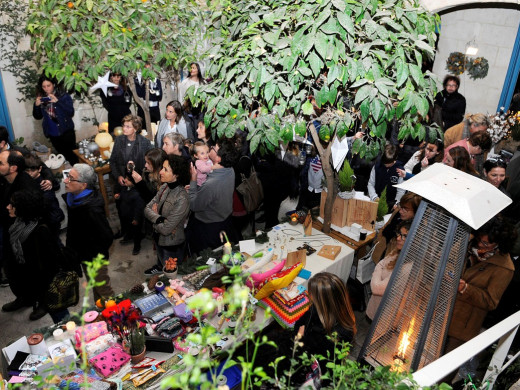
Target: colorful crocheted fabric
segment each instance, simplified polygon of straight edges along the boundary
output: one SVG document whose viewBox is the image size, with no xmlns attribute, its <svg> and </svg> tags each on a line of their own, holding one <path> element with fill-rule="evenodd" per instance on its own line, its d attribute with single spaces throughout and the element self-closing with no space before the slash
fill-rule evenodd
<svg viewBox="0 0 520 390">
<path fill-rule="evenodd" d="M 280 299 L 276 293 L 259 301 L 258 304 L 265 309 L 270 308 L 273 317 L 283 328 L 293 328 L 296 321 L 310 308 L 310 301 L 306 290 L 304 293 L 300 294 L 299 299 L 297 300 L 290 306 L 284 303 L 282 299 Z"/>
</svg>

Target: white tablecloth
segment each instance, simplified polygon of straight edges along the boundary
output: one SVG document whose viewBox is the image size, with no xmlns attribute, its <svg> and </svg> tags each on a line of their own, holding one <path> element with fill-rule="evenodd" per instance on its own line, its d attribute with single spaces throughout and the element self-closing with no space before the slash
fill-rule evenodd
<svg viewBox="0 0 520 390">
<path fill-rule="evenodd" d="M 302 223 L 292 227 L 289 223 L 286 223 L 275 226 L 268 234 L 270 241 L 264 244 L 256 244 L 256 251 L 271 247 L 275 247 L 275 254 L 280 257 L 282 244 L 287 250 L 287 252 L 295 251 L 305 243 L 317 250 L 311 256 L 307 256 L 305 268 L 311 272 L 311 277 L 317 273 L 322 272 L 329 272 L 338 276 L 345 282 L 348 280 L 354 258 L 354 250 L 346 245 L 334 239 L 315 229 L 312 229 L 312 236 L 304 236 Z M 334 261 L 318 255 L 318 253 L 324 245 L 336 245 L 341 247 L 341 251 Z M 296 283 L 307 285 L 307 280 L 297 278 Z"/>
</svg>

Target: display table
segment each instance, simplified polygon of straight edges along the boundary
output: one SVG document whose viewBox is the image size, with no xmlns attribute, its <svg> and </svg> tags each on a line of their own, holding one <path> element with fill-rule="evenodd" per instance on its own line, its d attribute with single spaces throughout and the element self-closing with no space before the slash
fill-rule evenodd
<svg viewBox="0 0 520 390">
<path fill-rule="evenodd" d="M 325 234 L 313 227 L 311 236 L 304 236 L 302 223 L 294 226 L 288 223 L 284 223 L 274 227 L 268 234 L 269 242 L 265 244 L 256 244 L 256 250 L 260 250 L 270 247 L 275 247 L 275 255 L 279 255 L 281 247 L 286 243 L 287 248 L 282 248 L 288 252 L 295 251 L 305 243 L 317 250 L 317 251 L 306 258 L 306 262 L 305 269 L 311 271 L 311 277 L 317 273 L 322 272 L 329 272 L 339 276 L 342 280 L 346 282 L 349 276 L 354 259 L 355 250 L 340 240 Z M 324 245 L 336 245 L 341 247 L 341 250 L 334 261 L 317 254 Z M 301 282 L 307 287 L 307 281 L 305 280 Z"/>
<path fill-rule="evenodd" d="M 104 200 L 105 206 L 105 212 L 107 216 L 109 215 L 108 202 L 109 204 L 108 196 L 105 184 L 103 178 L 104 175 L 110 173 L 111 169 L 109 164 L 99 167 L 94 168 L 96 173 L 98 177 L 99 188 Z M 78 158 L 80 162 L 93 166 L 93 163 L 87 159 L 81 154 L 80 154 L 78 149 L 73 151 Z"/>
<path fill-rule="evenodd" d="M 366 239 L 361 241 L 360 240 L 356 240 L 341 233 L 336 231 L 331 228 L 331 232 L 327 234 L 332 238 L 337 240 L 351 248 L 357 253 L 364 248 L 373 241 L 376 236 L 376 232 L 371 232 L 373 233 L 368 234 Z M 321 233 L 323 226 L 322 222 L 318 220 L 313 220 L 313 228 L 317 230 Z"/>
<path fill-rule="evenodd" d="M 350 273 L 354 258 L 354 250 L 348 246 L 314 229 L 311 236 L 303 236 L 303 225 L 290 226 L 287 222 L 276 226 L 268 233 L 269 241 L 263 244 L 254 243 L 254 251 L 260 251 L 272 247 L 278 262 L 283 256 L 306 244 L 315 249 L 315 252 L 307 256 L 304 269 L 310 271 L 311 277 L 321 272 L 329 272 L 338 276 L 346 282 Z M 165 361 L 163 369 L 167 372 L 138 387 L 150 389 L 159 388 L 161 379 L 168 375 L 171 375 L 184 369 L 179 356 L 180 352 L 176 350 L 171 354 L 148 351 L 146 356 Z M 257 330 L 261 330 L 273 321 L 272 317 L 266 318 L 264 309 L 258 306 L 256 310 L 256 317 L 254 323 Z M 324 245 L 338 245 L 341 249 L 336 258 L 331 260 L 317 254 Z M 226 349 L 229 345 L 243 340 L 227 334 L 223 331 L 228 327 L 228 322 L 220 322 L 222 327 L 219 331 L 227 335 L 226 340 L 222 345 L 222 349 Z M 106 379 L 124 379 L 130 371 L 130 362 L 122 370 Z M 307 286 L 309 280 L 297 276 L 294 283 Z M 129 390 L 135 389 L 131 381 L 125 380 L 123 388 Z M 51 346 L 57 342 L 51 336 L 47 341 L 47 346 Z M 208 320 L 212 326 L 220 321 L 216 315 L 213 320 Z M 180 362 L 180 366 L 176 365 Z"/>
</svg>

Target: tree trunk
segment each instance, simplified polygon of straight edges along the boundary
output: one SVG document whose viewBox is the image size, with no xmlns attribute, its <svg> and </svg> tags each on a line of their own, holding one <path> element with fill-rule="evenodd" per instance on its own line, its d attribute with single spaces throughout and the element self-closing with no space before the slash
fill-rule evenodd
<svg viewBox="0 0 520 390">
<path fill-rule="evenodd" d="M 145 126 L 147 133 L 147 138 L 153 143 L 153 135 L 151 127 L 151 121 L 149 109 L 149 86 L 148 79 L 144 80 L 145 84 L 145 89 L 146 91 L 144 100 L 138 96 L 136 90 L 135 85 L 134 76 L 129 75 L 128 79 L 129 83 L 129 86 L 135 101 L 142 109 L 144 113 L 145 119 Z"/>
<path fill-rule="evenodd" d="M 322 232 L 329 233 L 331 229 L 331 219 L 333 204 L 338 192 L 338 177 L 331 164 L 331 151 L 332 141 L 328 142 L 327 147 L 324 149 L 320 142 L 319 136 L 313 123 L 311 121 L 309 128 L 322 163 L 322 167 L 327 185 L 327 196 L 324 208 L 324 219 Z"/>
</svg>

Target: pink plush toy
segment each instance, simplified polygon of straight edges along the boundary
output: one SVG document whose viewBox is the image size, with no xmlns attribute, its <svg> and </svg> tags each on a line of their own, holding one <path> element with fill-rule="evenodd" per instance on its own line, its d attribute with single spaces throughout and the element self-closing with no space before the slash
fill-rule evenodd
<svg viewBox="0 0 520 390">
<path fill-rule="evenodd" d="M 246 282 L 246 285 L 250 288 L 255 288 L 262 282 L 269 277 L 283 269 L 285 265 L 285 259 L 283 259 L 280 263 L 276 264 L 269 270 L 263 273 L 254 273 L 249 276 Z"/>
<path fill-rule="evenodd" d="M 183 301 L 187 298 L 196 294 L 194 292 L 183 287 L 185 283 L 184 281 L 177 279 L 170 279 L 170 286 L 171 288 L 176 290 L 179 294 L 182 294 L 181 300 Z"/>
</svg>

